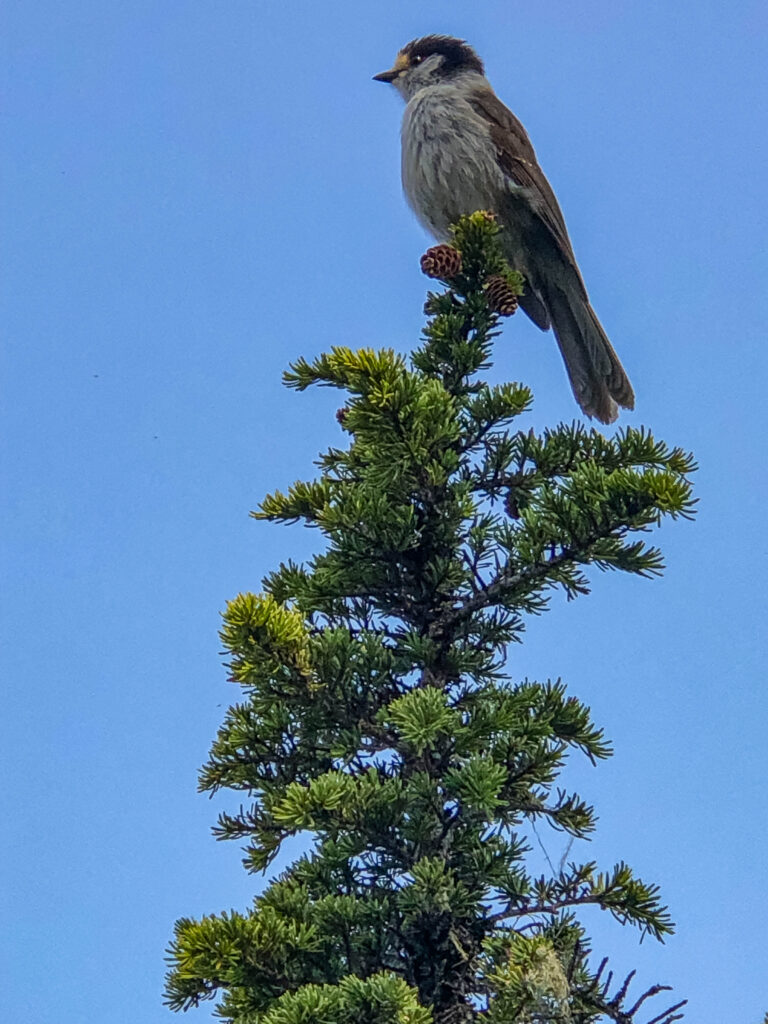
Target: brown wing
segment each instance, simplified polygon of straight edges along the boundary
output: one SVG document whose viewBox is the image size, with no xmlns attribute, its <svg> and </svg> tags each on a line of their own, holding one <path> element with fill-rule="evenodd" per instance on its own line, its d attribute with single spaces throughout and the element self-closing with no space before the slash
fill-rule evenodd
<svg viewBox="0 0 768 1024">
<path fill-rule="evenodd" d="M 531 205 L 541 221 L 545 224 L 560 250 L 574 269 L 583 288 L 583 284 L 560 208 L 553 191 L 538 163 L 535 153 L 524 127 L 514 114 L 500 101 L 490 88 L 480 88 L 472 94 L 470 101 L 475 110 L 488 122 L 492 139 L 497 149 L 500 165 L 514 184 L 525 189 Z"/>
</svg>

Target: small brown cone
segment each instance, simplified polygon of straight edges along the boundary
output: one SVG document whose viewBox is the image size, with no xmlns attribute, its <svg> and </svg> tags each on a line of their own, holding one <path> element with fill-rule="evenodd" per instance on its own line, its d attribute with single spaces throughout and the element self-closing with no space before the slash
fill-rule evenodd
<svg viewBox="0 0 768 1024">
<path fill-rule="evenodd" d="M 462 265 L 461 253 L 450 245 L 440 244 L 427 250 L 421 258 L 421 270 L 428 277 L 449 280 L 456 277 L 461 271 Z"/>
<path fill-rule="evenodd" d="M 510 517 L 518 521 L 521 517 L 520 507 L 517 498 L 513 489 L 510 489 L 507 493 L 504 505 L 505 510 Z"/>
<path fill-rule="evenodd" d="M 498 274 L 490 276 L 485 284 L 485 288 L 489 306 L 492 311 L 502 316 L 511 316 L 518 310 L 518 298 L 503 275 Z"/>
</svg>

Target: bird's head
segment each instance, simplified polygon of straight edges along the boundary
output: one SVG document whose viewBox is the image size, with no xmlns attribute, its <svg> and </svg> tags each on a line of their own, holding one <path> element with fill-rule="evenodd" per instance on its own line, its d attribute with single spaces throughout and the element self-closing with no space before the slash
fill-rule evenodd
<svg viewBox="0 0 768 1024">
<path fill-rule="evenodd" d="M 453 37 L 441 35 L 432 35 L 413 40 L 400 50 L 392 68 L 374 76 L 374 80 L 392 83 L 407 100 L 421 89 L 433 85 L 443 84 L 450 79 L 468 72 L 484 75 L 484 65 L 474 50 L 464 41 Z"/>
</svg>

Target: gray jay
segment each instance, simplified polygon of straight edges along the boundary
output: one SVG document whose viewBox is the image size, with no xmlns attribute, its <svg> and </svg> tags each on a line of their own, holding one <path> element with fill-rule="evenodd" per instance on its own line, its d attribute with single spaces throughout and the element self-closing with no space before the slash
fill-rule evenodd
<svg viewBox="0 0 768 1024">
<path fill-rule="evenodd" d="M 635 395 L 626 374 L 589 301 L 557 200 L 537 161 L 534 150 L 520 121 L 497 97 L 484 74 L 484 65 L 473 49 L 462 40 L 434 34 L 411 42 L 400 51 L 392 68 L 375 76 L 375 80 L 392 83 L 407 102 L 402 127 L 402 179 L 405 196 L 422 224 L 440 241 L 448 241 L 450 225 L 462 216 L 483 208 L 494 212 L 502 229 L 501 238 L 507 262 L 525 277 L 526 288 L 519 305 L 540 329 L 553 328 L 576 399 L 583 412 L 607 424 L 617 419 L 617 405 L 632 409 Z"/>
</svg>

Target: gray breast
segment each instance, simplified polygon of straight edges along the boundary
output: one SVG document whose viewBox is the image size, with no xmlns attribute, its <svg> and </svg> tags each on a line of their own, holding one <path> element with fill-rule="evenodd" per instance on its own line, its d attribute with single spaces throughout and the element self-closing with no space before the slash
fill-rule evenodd
<svg viewBox="0 0 768 1024">
<path fill-rule="evenodd" d="M 449 226 L 461 216 L 479 209 L 495 209 L 499 195 L 510 187 L 498 165 L 488 126 L 466 100 L 460 85 L 441 85 L 422 89 L 407 103 L 402 126 L 402 181 L 406 198 L 425 227 L 439 239 L 447 239 Z"/>
</svg>

